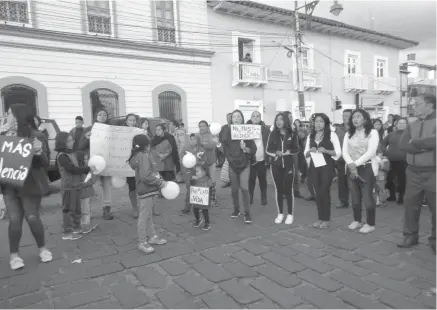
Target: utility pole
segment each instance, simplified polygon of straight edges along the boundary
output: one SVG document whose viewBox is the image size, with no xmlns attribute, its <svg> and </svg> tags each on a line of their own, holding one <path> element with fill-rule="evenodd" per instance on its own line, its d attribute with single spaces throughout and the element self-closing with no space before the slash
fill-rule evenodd
<svg viewBox="0 0 437 310">
<path fill-rule="evenodd" d="M 294 12 L 295 20 L 295 32 L 296 50 L 295 52 L 297 68 L 297 80 L 296 78 L 298 89 L 298 94 L 299 110 L 301 115 L 305 120 L 305 102 L 304 95 L 303 74 L 302 67 L 301 46 L 301 42 L 300 23 L 298 9 L 298 2 L 299 1 L 295 0 L 295 8 Z"/>
</svg>

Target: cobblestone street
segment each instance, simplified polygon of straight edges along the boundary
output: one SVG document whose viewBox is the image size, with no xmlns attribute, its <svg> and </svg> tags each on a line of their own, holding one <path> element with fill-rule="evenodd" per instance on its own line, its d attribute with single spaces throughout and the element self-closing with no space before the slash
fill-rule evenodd
<svg viewBox="0 0 437 310">
<path fill-rule="evenodd" d="M 159 234 L 168 240 L 168 245 L 156 247 L 156 253 L 147 256 L 137 250 L 136 227 L 127 198 L 127 189 L 114 191 L 116 220 L 103 221 L 96 201 L 93 212 L 99 229 L 77 241 L 64 241 L 60 240 L 61 224 L 60 198 L 56 194 L 43 202 L 43 221 L 46 227 L 46 239 L 55 259 L 49 264 L 39 263 L 35 243 L 26 224 L 21 244 L 21 252 L 26 265 L 24 269 L 16 272 L 10 270 L 8 258 L 7 221 L 0 221 L 0 308 L 232 308 L 352 308 L 436 308 L 435 297 L 428 290 L 436 285 L 435 258 L 427 244 L 427 236 L 430 230 L 430 210 L 423 210 L 421 221 L 421 244 L 411 250 L 398 249 L 395 244 L 401 240 L 403 208 L 394 204 L 384 209 L 377 209 L 377 230 L 367 236 L 348 231 L 347 226 L 352 220 L 351 210 L 337 210 L 336 188 L 334 184 L 332 193 L 333 217 L 331 227 L 323 231 L 310 227 L 317 217 L 315 203 L 296 198 L 295 223 L 291 226 L 273 224 L 276 211 L 270 185 L 269 206 L 262 207 L 257 199 L 253 206 L 254 225 L 244 225 L 242 218 L 230 219 L 232 207 L 229 188 L 217 190 L 221 205 L 211 211 L 212 230 L 205 232 L 192 226 L 192 216 L 179 216 L 185 191 L 174 201 L 159 200 L 157 209 L 163 213 L 155 221 Z M 80 258 L 82 263 L 71 263 Z"/>
</svg>

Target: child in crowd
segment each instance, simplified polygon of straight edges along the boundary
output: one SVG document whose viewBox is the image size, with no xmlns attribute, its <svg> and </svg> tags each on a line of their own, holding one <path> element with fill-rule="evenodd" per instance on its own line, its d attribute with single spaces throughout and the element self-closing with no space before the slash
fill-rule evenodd
<svg viewBox="0 0 437 310">
<path fill-rule="evenodd" d="M 387 198 L 385 186 L 386 184 L 388 171 L 390 170 L 390 163 L 387 157 L 383 156 L 381 152 L 377 156 L 378 163 L 379 167 L 377 178 L 376 187 L 375 192 L 376 190 L 376 203 L 377 207 L 383 207 L 387 206 L 386 198 Z"/>
<path fill-rule="evenodd" d="M 87 176 L 87 175 L 83 174 L 82 177 L 83 186 L 82 186 L 80 195 L 81 201 L 81 219 L 82 233 L 86 234 L 97 228 L 97 224 L 91 224 L 91 207 L 90 200 L 91 202 L 91 197 L 95 196 L 95 192 L 93 186 L 97 179 L 96 175 L 92 175 L 90 180 L 84 182 Z M 86 153 L 82 152 L 78 152 L 79 161 L 79 165 L 83 167 L 88 167 L 89 155 Z"/>
<path fill-rule="evenodd" d="M 195 220 L 194 227 L 200 227 L 200 226 L 204 220 L 204 226 L 201 230 L 207 231 L 211 229 L 209 214 L 209 209 L 212 204 L 213 200 L 212 193 L 213 184 L 212 180 L 209 176 L 204 166 L 204 162 L 198 159 L 195 169 L 195 175 L 191 177 L 189 193 L 191 190 L 191 186 L 205 188 L 209 189 L 208 201 L 204 204 L 198 203 L 199 204 L 193 203 L 193 212 L 195 216 Z M 200 219 L 200 209 L 202 209 L 204 219 Z"/>
<path fill-rule="evenodd" d="M 83 186 L 83 176 L 87 174 L 91 169 L 88 167 L 80 166 L 77 154 L 73 149 L 74 145 L 74 139 L 68 132 L 61 132 L 56 136 L 55 143 L 55 149 L 58 153 L 57 158 L 57 163 L 61 178 L 61 191 L 63 211 L 63 231 L 62 240 L 76 240 L 81 238 L 82 231 L 81 226 L 81 189 Z M 96 168 L 92 167 L 90 168 L 93 170 Z"/>
<path fill-rule="evenodd" d="M 150 142 L 147 136 L 143 134 L 134 136 L 132 143 L 132 152 L 128 162 L 135 171 L 136 190 L 139 198 L 139 214 L 137 227 L 139 240 L 138 249 L 147 254 L 154 252 L 154 248 L 150 245 L 161 245 L 166 244 L 166 240 L 158 237 L 154 228 L 153 217 L 153 206 L 155 201 L 154 196 L 159 195 L 159 190 L 165 186 L 166 182 L 161 179 L 156 169 L 156 165 L 149 155 L 149 148 Z M 150 237 L 147 241 L 147 230 L 150 230 Z"/>
</svg>

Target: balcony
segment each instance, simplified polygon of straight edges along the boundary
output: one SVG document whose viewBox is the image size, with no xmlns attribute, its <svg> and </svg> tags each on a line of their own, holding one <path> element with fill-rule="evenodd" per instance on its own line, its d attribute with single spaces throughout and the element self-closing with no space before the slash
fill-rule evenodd
<svg viewBox="0 0 437 310">
<path fill-rule="evenodd" d="M 237 62 L 233 64 L 233 79 L 232 86 L 236 86 L 240 85 L 246 87 L 250 86 L 255 87 L 259 87 L 268 83 L 268 71 L 266 66 L 260 64 L 244 62 Z"/>
<path fill-rule="evenodd" d="M 345 92 L 360 93 L 365 91 L 368 90 L 369 78 L 366 76 L 355 74 L 349 74 L 344 77 L 344 86 Z"/>
<path fill-rule="evenodd" d="M 322 73 L 317 72 L 314 70 L 304 69 L 303 72 L 303 81 L 304 91 L 314 92 L 323 88 L 323 77 Z M 295 85 L 296 90 L 298 89 L 298 85 Z"/>
<path fill-rule="evenodd" d="M 396 91 L 397 87 L 396 82 L 397 84 L 396 78 L 393 78 L 385 77 L 383 78 L 375 78 L 373 82 L 373 89 L 375 93 L 380 94 L 385 94 L 383 95 L 389 94 Z"/>
</svg>

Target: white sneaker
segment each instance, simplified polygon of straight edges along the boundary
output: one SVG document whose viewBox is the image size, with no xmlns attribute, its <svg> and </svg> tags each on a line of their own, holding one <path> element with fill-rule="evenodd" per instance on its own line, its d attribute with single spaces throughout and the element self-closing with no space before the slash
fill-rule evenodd
<svg viewBox="0 0 437 310">
<path fill-rule="evenodd" d="M 275 220 L 275 223 L 278 224 L 282 223 L 283 219 L 284 219 L 284 215 L 282 214 L 278 214 L 278 215 Z"/>
<path fill-rule="evenodd" d="M 41 250 L 39 256 L 40 256 L 41 262 L 46 263 L 52 261 L 53 257 L 51 252 L 48 249 L 44 248 L 42 249 Z"/>
<path fill-rule="evenodd" d="M 10 260 L 10 266 L 12 270 L 17 270 L 23 268 L 25 266 L 24 263 L 23 259 L 19 256 L 17 255 L 19 254 L 13 254 L 15 255 L 11 255 Z"/>
<path fill-rule="evenodd" d="M 294 216 L 290 214 L 288 214 L 285 221 L 285 224 L 289 225 L 293 224 L 294 218 Z"/>
<path fill-rule="evenodd" d="M 351 223 L 348 227 L 348 229 L 353 230 L 355 230 L 361 227 L 363 225 L 359 222 L 355 221 Z"/>
<path fill-rule="evenodd" d="M 367 224 L 365 224 L 359 231 L 360 233 L 365 234 L 372 232 L 375 230 L 375 226 L 371 226 Z"/>
</svg>

